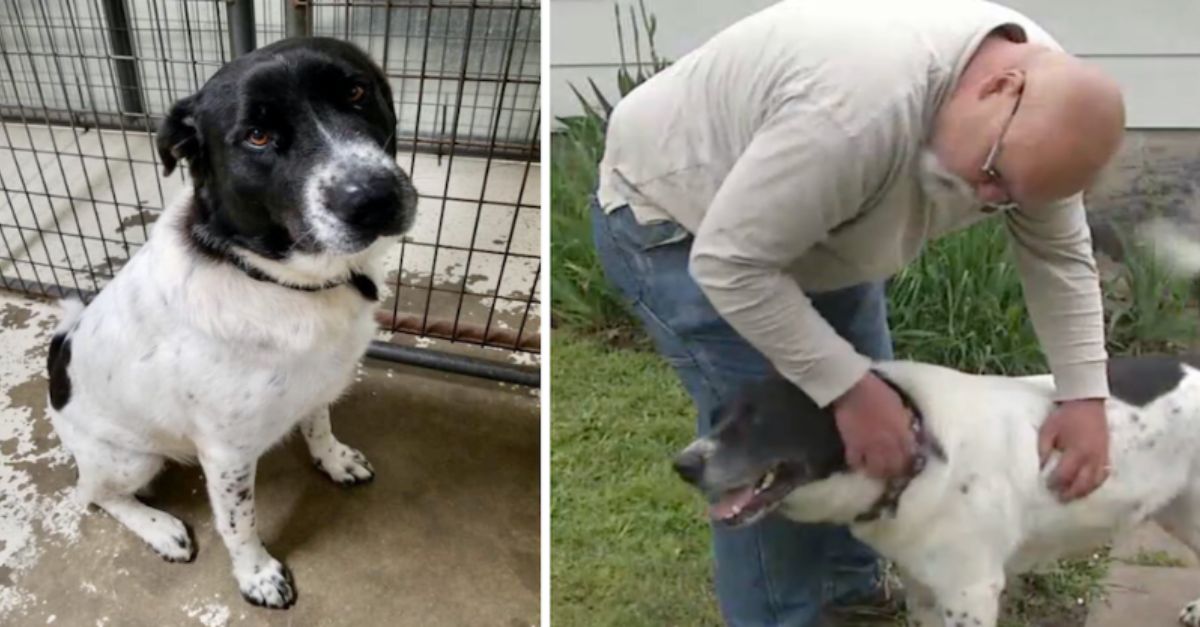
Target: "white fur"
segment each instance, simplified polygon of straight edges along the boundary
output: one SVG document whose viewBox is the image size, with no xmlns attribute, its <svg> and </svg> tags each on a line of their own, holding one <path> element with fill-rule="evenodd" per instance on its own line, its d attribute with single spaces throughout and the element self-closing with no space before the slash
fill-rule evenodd
<svg viewBox="0 0 1200 627">
<path fill-rule="evenodd" d="M 399 171 L 399 166 L 386 152 L 375 143 L 359 139 L 346 140 L 334 138 L 314 115 L 316 124 L 330 151 L 330 158 L 314 168 L 305 185 L 303 213 L 315 239 L 329 250 L 350 250 L 351 238 L 345 223 L 330 210 L 323 198 L 323 191 L 340 184 L 351 172 L 369 168 L 395 173 Z M 355 185 L 347 184 L 352 192 Z"/>
<path fill-rule="evenodd" d="M 328 406 L 347 388 L 376 328 L 372 315 L 376 305 L 348 284 L 317 292 L 300 291 L 253 279 L 229 263 L 215 262 L 195 252 L 183 235 L 182 222 L 191 199 L 190 191 L 165 211 L 147 243 L 85 310 L 73 303 L 64 319 L 71 346 L 69 403 L 50 415 L 55 428 L 78 464 L 80 497 L 108 511 L 171 561 L 189 560 L 194 550 L 179 520 L 136 501 L 132 495 L 152 479 L 166 459 L 198 460 L 204 469 L 217 526 L 231 554 L 234 572 L 244 597 L 259 605 L 289 606 L 296 595 L 286 568 L 265 551 L 255 531 L 253 490 L 255 461 L 299 424 L 317 465 L 338 482 L 351 483 L 371 478 L 371 468 L 361 454 L 337 441 L 330 432 Z M 381 285 L 381 272 L 375 267 L 387 243 L 379 243 L 354 256 L 307 255 L 281 263 L 250 255 L 244 257 L 268 274 L 293 283 L 314 284 L 360 271 Z"/>
<path fill-rule="evenodd" d="M 1200 247 L 1185 230 L 1188 227 L 1164 218 L 1153 218 L 1140 227 L 1140 237 L 1151 245 L 1151 250 L 1155 257 L 1171 271 L 1179 276 L 1192 277 L 1200 276 Z"/>
<path fill-rule="evenodd" d="M 1123 531 L 1152 518 L 1195 551 L 1200 552 L 1200 436 L 1200 372 L 1188 366 L 1177 387 L 1141 408 L 1113 398 L 1106 403 L 1111 436 L 1112 475 L 1098 490 L 1082 500 L 1061 504 L 1045 484 L 1055 462 L 1039 469 L 1037 442 L 1039 425 L 1052 409 L 1053 382 L 1050 376 L 1015 378 L 970 375 L 938 366 L 909 362 L 879 363 L 879 369 L 909 393 L 947 454 L 947 463 L 931 462 L 905 489 L 894 516 L 856 525 L 852 517 L 870 508 L 882 492 L 881 483 L 857 473 L 840 475 L 796 489 L 782 504 L 779 512 L 798 521 L 848 523 L 853 534 L 898 565 L 909 590 L 910 625 L 995 627 L 999 598 L 1007 575 L 1027 571 L 1042 562 L 1095 549 Z M 1200 599 L 1187 606 L 1179 619 L 1190 627 L 1200 627 Z"/>
</svg>

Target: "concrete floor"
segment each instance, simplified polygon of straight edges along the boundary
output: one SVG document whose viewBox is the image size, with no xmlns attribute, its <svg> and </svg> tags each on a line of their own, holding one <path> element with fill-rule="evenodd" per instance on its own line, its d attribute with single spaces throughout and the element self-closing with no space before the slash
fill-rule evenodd
<svg viewBox="0 0 1200 627">
<path fill-rule="evenodd" d="M 315 625 L 526 626 L 539 622 L 539 425 L 537 392 L 389 364 L 366 362 L 355 387 L 333 410 L 334 430 L 343 441 L 364 451 L 378 473 L 374 483 L 352 489 L 335 486 L 311 466 L 301 438 L 293 438 L 260 460 L 257 486 L 259 526 L 266 548 L 292 568 L 300 595 L 297 604 L 288 611 L 261 610 L 242 601 L 229 570 L 229 558 L 214 529 L 199 468 L 170 466 L 156 483 L 151 502 L 192 524 L 200 553 L 192 564 L 167 564 L 102 511 L 80 512 L 70 497 L 75 470 L 45 419 L 45 348 L 57 314 L 51 305 L 0 292 L 0 624 L 105 627 L 184 625 Z"/>
</svg>

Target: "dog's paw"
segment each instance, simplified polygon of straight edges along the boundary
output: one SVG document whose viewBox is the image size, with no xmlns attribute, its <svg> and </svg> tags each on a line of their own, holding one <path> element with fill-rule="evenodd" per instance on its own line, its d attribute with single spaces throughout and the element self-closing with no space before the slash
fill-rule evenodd
<svg viewBox="0 0 1200 627">
<path fill-rule="evenodd" d="M 287 609 L 295 603 L 297 596 L 293 578 L 289 569 L 276 559 L 271 558 L 259 566 L 255 566 L 252 572 L 244 575 L 238 574 L 237 578 L 241 595 L 248 602 L 256 606 L 275 609 Z"/>
<path fill-rule="evenodd" d="M 313 460 L 315 466 L 334 481 L 344 486 L 348 486 L 370 482 L 375 476 L 373 468 L 361 452 L 336 441 L 333 446 L 323 454 Z"/>
<path fill-rule="evenodd" d="M 1179 616 L 1179 621 L 1188 627 L 1200 627 L 1200 598 L 1189 603 L 1184 607 Z"/>
<path fill-rule="evenodd" d="M 148 521 L 146 528 L 138 530 L 139 534 L 163 560 L 174 563 L 187 563 L 194 560 L 196 553 L 196 546 L 191 528 L 181 521 L 171 516 L 163 514 L 151 517 Z"/>
</svg>

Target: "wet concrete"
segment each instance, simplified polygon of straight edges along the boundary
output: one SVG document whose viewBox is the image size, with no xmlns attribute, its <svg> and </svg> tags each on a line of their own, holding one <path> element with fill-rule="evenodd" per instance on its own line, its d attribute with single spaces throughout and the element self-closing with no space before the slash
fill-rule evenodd
<svg viewBox="0 0 1200 627">
<path fill-rule="evenodd" d="M 300 595 L 296 606 L 286 611 L 257 609 L 242 601 L 229 570 L 229 558 L 213 526 L 199 467 L 170 466 L 156 482 L 149 502 L 187 521 L 194 527 L 199 553 L 192 564 L 168 564 L 102 511 L 78 512 L 69 494 L 75 471 L 45 420 L 44 347 L 57 314 L 52 307 L 0 293 L 0 375 L 0 622 L 5 625 L 159 626 L 164 625 L 472 625 L 513 627 L 538 623 L 539 574 L 538 401 L 529 390 L 371 361 L 362 367 L 358 384 L 332 409 L 335 434 L 368 456 L 378 475 L 372 484 L 351 488 L 338 487 L 312 467 L 300 437 L 290 439 L 260 460 L 257 485 L 259 529 L 267 549 L 292 568 Z"/>
</svg>

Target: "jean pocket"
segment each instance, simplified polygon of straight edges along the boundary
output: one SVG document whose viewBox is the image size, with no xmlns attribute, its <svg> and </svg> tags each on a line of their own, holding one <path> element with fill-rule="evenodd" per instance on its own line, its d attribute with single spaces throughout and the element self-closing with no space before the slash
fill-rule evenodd
<svg viewBox="0 0 1200 627">
<path fill-rule="evenodd" d="M 667 220 L 656 221 L 644 224 L 638 223 L 631 210 L 627 205 L 614 210 L 610 216 L 611 227 L 615 235 L 625 243 L 633 248 L 644 252 L 664 246 L 688 241 L 692 236 L 684 227 L 675 222 Z"/>
</svg>

